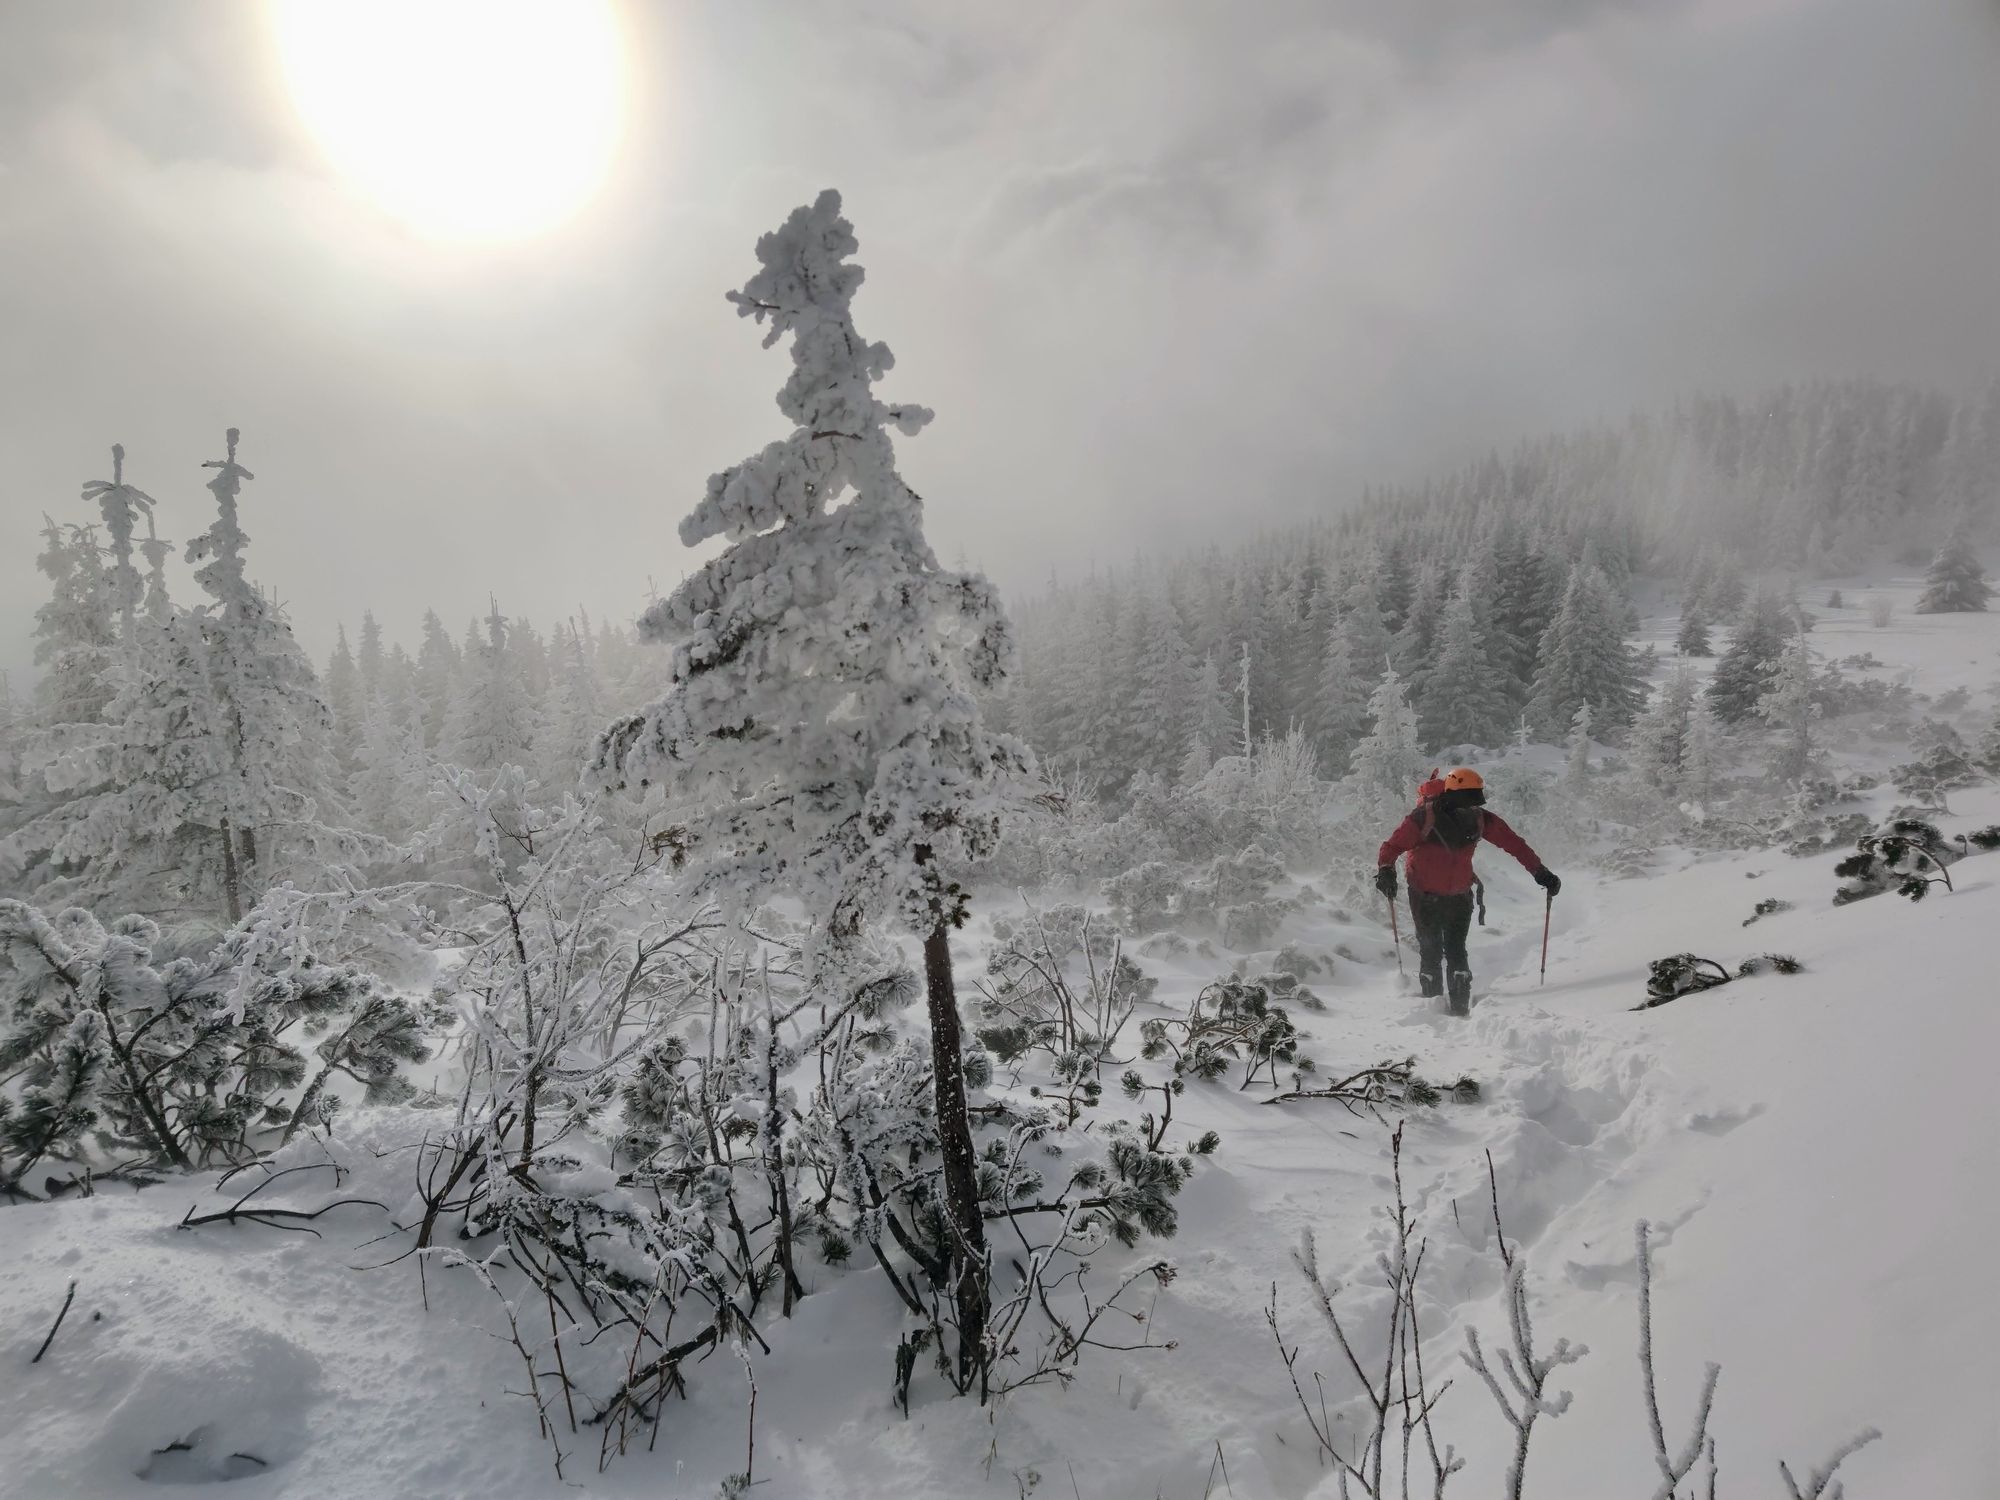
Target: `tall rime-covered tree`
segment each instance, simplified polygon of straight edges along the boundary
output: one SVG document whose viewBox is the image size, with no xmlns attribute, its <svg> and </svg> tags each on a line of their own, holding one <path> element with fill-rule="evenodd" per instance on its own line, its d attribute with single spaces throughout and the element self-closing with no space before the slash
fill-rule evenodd
<svg viewBox="0 0 2000 1500">
<path fill-rule="evenodd" d="M 986 1252 L 948 934 L 964 919 L 968 895 L 953 875 L 997 841 L 1004 783 L 1027 769 L 1024 751 L 983 728 L 975 696 L 1005 677 L 1016 649 L 996 592 L 982 577 L 943 570 L 923 536 L 921 501 L 896 471 L 891 429 L 914 436 L 932 417 L 924 407 L 883 403 L 874 386 L 894 365 L 889 349 L 857 334 L 850 303 L 864 276 L 838 193 L 828 190 L 757 242 L 758 271 L 731 299 L 741 315 L 769 322 L 766 347 L 790 335 L 793 370 L 777 400 L 793 431 L 713 478 L 678 533 L 689 548 L 719 537 L 728 545 L 641 618 L 644 636 L 673 643 L 670 691 L 644 712 L 611 725 L 598 745 L 593 771 L 611 786 L 665 781 L 693 810 L 675 838 L 690 863 L 694 887 L 741 911 L 782 890 L 800 900 L 814 927 L 807 954 L 816 981 L 838 993 L 870 920 L 897 919 L 923 937 L 961 1385 L 977 1384 L 985 1364 Z"/>
<path fill-rule="evenodd" d="M 226 457 L 203 465 L 217 472 L 208 485 L 218 509 L 210 528 L 187 544 L 187 561 L 196 567 L 195 579 L 213 602 L 200 617 L 210 704 L 227 764 L 217 797 L 228 909 L 232 921 L 240 919 L 246 887 L 254 891 L 267 881 L 259 864 L 271 862 L 270 840 L 280 826 L 307 833 L 330 789 L 321 783 L 330 717 L 313 670 L 281 616 L 247 576 L 244 555 L 249 539 L 240 525 L 238 502 L 243 482 L 255 477 L 237 461 L 238 430 L 226 433 Z"/>
</svg>

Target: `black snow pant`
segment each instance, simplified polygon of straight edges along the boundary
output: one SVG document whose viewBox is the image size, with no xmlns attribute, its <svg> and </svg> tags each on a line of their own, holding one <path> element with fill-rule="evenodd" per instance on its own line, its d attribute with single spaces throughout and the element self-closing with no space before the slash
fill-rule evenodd
<svg viewBox="0 0 2000 1500">
<path fill-rule="evenodd" d="M 1450 1007 L 1455 1014 L 1469 1011 L 1470 978 L 1467 940 L 1474 912 L 1474 894 L 1444 894 L 1412 889 L 1409 896 L 1419 951 L 1419 979 L 1422 994 L 1428 998 L 1449 994 Z"/>
</svg>

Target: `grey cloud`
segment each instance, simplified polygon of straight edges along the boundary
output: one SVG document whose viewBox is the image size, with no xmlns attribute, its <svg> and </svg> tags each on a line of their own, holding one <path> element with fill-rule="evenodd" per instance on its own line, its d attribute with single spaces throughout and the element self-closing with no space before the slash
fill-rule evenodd
<svg viewBox="0 0 2000 1500">
<path fill-rule="evenodd" d="M 368 606 L 404 637 L 431 604 L 459 628 L 493 590 L 512 612 L 627 611 L 686 564 L 672 530 L 705 478 L 775 435 L 782 370 L 720 298 L 749 271 L 753 238 L 828 183 L 845 189 L 869 269 L 860 325 L 898 352 L 890 393 L 937 407 L 938 423 L 903 450 L 942 555 L 966 554 L 1014 587 L 1084 566 L 1345 504 L 1367 480 L 1429 473 L 1520 435 L 1611 416 L 1682 393 L 1826 373 L 1875 372 L 1960 385 L 1982 377 L 1998 349 L 2000 19 L 1974 0 L 1672 0 L 1668 3 L 1198 3 L 961 5 L 932 0 L 873 3 L 632 9 L 645 86 L 619 179 L 573 230 L 543 243 L 467 257 L 408 244 L 325 179 L 287 113 L 249 8 L 77 4 L 0 12 L 0 486 L 0 658 L 19 664 L 36 602 L 30 526 L 42 509 L 65 509 L 117 439 L 182 536 L 201 521 L 200 462 L 233 422 L 260 477 L 245 501 L 258 561 L 316 645 Z"/>
</svg>

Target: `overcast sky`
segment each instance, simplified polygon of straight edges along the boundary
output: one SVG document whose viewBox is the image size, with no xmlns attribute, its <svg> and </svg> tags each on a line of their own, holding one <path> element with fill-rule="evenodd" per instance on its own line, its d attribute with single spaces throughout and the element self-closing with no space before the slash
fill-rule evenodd
<svg viewBox="0 0 2000 1500">
<path fill-rule="evenodd" d="M 177 541 L 208 521 L 200 467 L 241 426 L 255 575 L 275 588 L 316 653 L 368 607 L 402 640 L 431 605 L 458 631 L 494 591 L 507 613 L 629 615 L 685 566 L 673 529 L 709 475 L 783 432 L 772 397 L 789 367 L 722 299 L 752 271 L 754 238 L 825 185 L 843 189 L 869 274 L 856 318 L 898 356 L 886 394 L 936 407 L 939 419 L 901 451 L 944 559 L 967 558 L 1017 590 L 1044 577 L 1343 506 L 1366 480 L 1416 477 L 1512 439 L 1704 390 L 1858 372 L 1968 387 L 2000 363 L 2000 6 L 1993 0 L 1054 0 L 627 5 L 631 105 L 610 182 L 580 217 L 541 238 L 476 249 L 416 239 L 333 172 L 293 113 L 262 12 L 250 4 L 68 1 L 0 6 L 0 663 L 20 669 L 43 583 L 32 567 L 40 514 L 87 518 L 76 494 L 118 440 Z"/>
</svg>

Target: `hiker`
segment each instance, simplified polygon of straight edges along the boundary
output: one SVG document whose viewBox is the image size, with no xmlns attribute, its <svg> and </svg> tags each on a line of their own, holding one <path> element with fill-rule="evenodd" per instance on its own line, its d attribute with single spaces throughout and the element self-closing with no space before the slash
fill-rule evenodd
<svg viewBox="0 0 2000 1500">
<path fill-rule="evenodd" d="M 1562 885 L 1533 850 L 1500 816 L 1485 809 L 1483 780 L 1475 770 L 1460 767 L 1439 780 L 1435 771 L 1419 789 L 1420 802 L 1379 848 L 1376 885 L 1393 903 L 1397 894 L 1396 858 L 1407 853 L 1410 905 L 1419 948 L 1419 982 L 1424 997 L 1447 996 L 1451 1015 L 1469 1015 L 1471 984 L 1466 942 L 1473 915 L 1473 854 L 1483 838 L 1515 857 L 1553 900 Z"/>
</svg>

